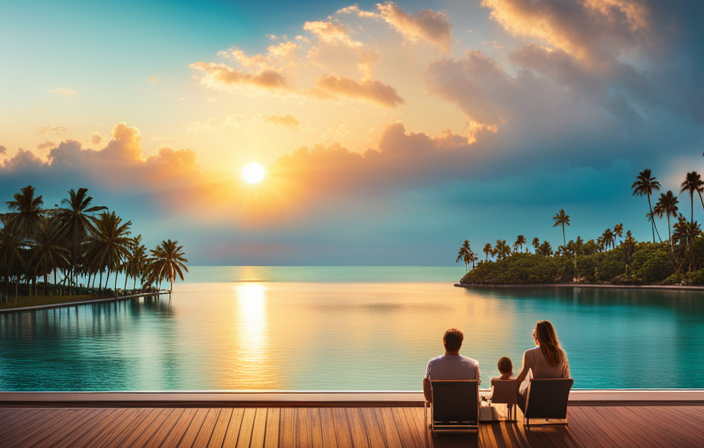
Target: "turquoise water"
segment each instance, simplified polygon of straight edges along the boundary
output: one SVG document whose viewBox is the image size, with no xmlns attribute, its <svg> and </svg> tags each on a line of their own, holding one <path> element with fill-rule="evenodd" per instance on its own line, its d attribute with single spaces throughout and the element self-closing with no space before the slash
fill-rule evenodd
<svg viewBox="0 0 704 448">
<path fill-rule="evenodd" d="M 193 267 L 186 283 L 177 283 L 172 299 L 142 300 L 0 315 L 0 390 L 419 390 L 427 359 L 442 353 L 442 333 L 454 326 L 466 332 L 462 353 L 479 361 L 485 386 L 497 374 L 496 363 L 500 356 L 511 356 L 518 370 L 523 351 L 532 347 L 531 329 L 537 319 L 551 319 L 569 358 L 576 388 L 704 388 L 704 293 L 691 291 L 649 291 L 559 288 L 471 290 L 452 287 L 465 268 L 363 267 L 236 267 Z"/>
</svg>

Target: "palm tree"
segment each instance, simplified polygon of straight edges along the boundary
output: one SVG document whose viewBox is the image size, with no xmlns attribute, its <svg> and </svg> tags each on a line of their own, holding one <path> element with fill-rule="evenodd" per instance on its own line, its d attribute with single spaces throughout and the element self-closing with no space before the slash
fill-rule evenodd
<svg viewBox="0 0 704 448">
<path fill-rule="evenodd" d="M 638 196 L 647 195 L 649 208 L 651 215 L 653 210 L 651 205 L 650 196 L 656 191 L 660 191 L 660 184 L 655 177 L 651 177 L 651 169 L 645 169 L 644 171 L 640 172 L 632 186 L 634 190 L 633 195 Z M 651 228 L 653 235 L 653 243 L 655 243 L 655 237 L 656 227 L 654 221 L 651 220 Z"/>
<path fill-rule="evenodd" d="M 668 190 L 667 194 L 661 194 L 659 199 L 655 206 L 654 211 L 661 219 L 664 214 L 667 218 L 668 224 L 668 236 L 671 252 L 674 252 L 671 232 L 672 226 L 671 228 L 670 218 L 676 218 L 678 215 L 678 199 L 671 190 Z"/>
<path fill-rule="evenodd" d="M 73 189 L 68 190 L 69 197 L 62 199 L 61 204 L 67 207 L 56 210 L 55 215 L 58 220 L 61 232 L 69 239 L 71 270 L 72 274 L 69 289 L 76 282 L 76 271 L 81 253 L 81 247 L 87 235 L 95 232 L 95 218 L 93 214 L 108 209 L 104 206 L 90 206 L 93 198 L 87 195 L 87 188 L 80 188 L 77 192 Z"/>
<path fill-rule="evenodd" d="M 133 277 L 134 280 L 133 289 L 136 289 L 136 282 L 138 277 L 141 277 L 144 270 L 147 258 L 146 255 L 146 248 L 142 243 L 141 245 L 142 236 L 138 235 L 137 237 L 132 238 L 130 246 L 130 253 L 125 265 L 125 284 L 124 289 L 127 289 L 127 282 L 129 277 Z"/>
<path fill-rule="evenodd" d="M 538 237 L 535 237 L 532 241 L 532 246 L 534 247 L 536 255 L 537 254 L 538 254 L 540 246 L 540 241 Z"/>
<path fill-rule="evenodd" d="M 507 244 L 506 240 L 497 240 L 495 247 L 496 255 L 497 253 L 497 258 L 498 260 L 502 260 L 508 257 L 511 253 L 511 249 L 509 245 Z"/>
<path fill-rule="evenodd" d="M 48 295 L 48 274 L 53 271 L 55 276 L 54 283 L 56 285 L 56 270 L 68 264 L 68 260 L 66 257 L 69 251 L 60 244 L 63 235 L 60 231 L 59 227 L 52 220 L 44 219 L 35 236 L 33 255 L 30 264 L 34 266 L 35 274 L 43 275 L 45 286 L 45 295 Z"/>
<path fill-rule="evenodd" d="M 30 184 L 20 190 L 20 193 L 15 193 L 12 201 L 7 201 L 8 208 L 13 211 L 9 225 L 15 228 L 21 237 L 32 237 L 38 231 L 43 214 L 41 207 L 43 204 L 42 196 L 34 196 L 35 189 Z"/>
<path fill-rule="evenodd" d="M 489 243 L 488 243 L 484 246 L 483 251 L 485 253 L 486 261 L 488 261 L 489 256 L 492 254 L 493 250 L 492 245 Z"/>
<path fill-rule="evenodd" d="M 699 195 L 701 201 L 701 194 L 704 189 L 704 181 L 702 181 L 701 176 L 697 172 L 693 171 L 687 173 L 685 180 L 681 185 L 680 193 L 687 191 L 690 195 L 691 211 L 691 217 L 690 222 L 693 222 L 693 197 L 695 190 Z M 704 208 L 704 201 L 701 202 Z"/>
<path fill-rule="evenodd" d="M 518 235 L 516 240 L 514 244 L 513 243 L 514 251 L 516 252 L 522 247 L 526 245 L 527 243 L 526 239 L 524 235 Z"/>
<path fill-rule="evenodd" d="M 614 247 L 614 242 L 615 236 L 611 229 L 607 228 L 603 234 L 601 238 L 604 245 L 607 250 L 610 246 Z"/>
<path fill-rule="evenodd" d="M 185 257 L 182 246 L 179 246 L 177 241 L 169 240 L 164 241 L 154 249 L 150 251 L 153 257 L 151 259 L 152 270 L 159 282 L 163 279 L 170 281 L 170 294 L 173 290 L 173 284 L 177 274 L 183 280 L 183 271 L 188 272 L 186 265 L 188 261 Z"/>
<path fill-rule="evenodd" d="M 616 224 L 613 230 L 614 235 L 618 237 L 619 239 L 619 245 L 623 234 L 623 224 L 621 223 L 617 224 Z"/>
<path fill-rule="evenodd" d="M 460 248 L 457 257 L 456 262 L 463 260 L 465 264 L 466 268 L 466 272 L 468 272 L 468 265 L 472 260 L 474 254 L 471 250 L 469 240 L 465 240 L 463 244 Z"/>
<path fill-rule="evenodd" d="M 115 212 L 102 212 L 96 221 L 96 230 L 94 234 L 89 237 L 86 243 L 87 248 L 86 255 L 91 262 L 96 263 L 99 268 L 102 276 L 102 269 L 107 268 L 107 274 L 106 287 L 109 280 L 110 272 L 114 271 L 116 276 L 122 264 L 122 260 L 129 258 L 129 247 L 131 243 L 130 232 L 131 221 L 123 223 L 121 218 L 116 215 Z M 115 287 L 115 295 L 117 291 Z"/>
<path fill-rule="evenodd" d="M 0 259 L 6 267 L 5 288 L 5 295 L 9 297 L 9 279 L 12 273 L 12 269 L 18 261 L 24 268 L 25 262 L 22 252 L 24 246 L 22 240 L 13 228 L 7 226 L 0 229 Z M 20 278 L 20 270 L 16 270 L 15 299 L 15 304 L 17 301 L 18 290 Z"/>
<path fill-rule="evenodd" d="M 633 253 L 635 252 L 636 242 L 635 237 L 634 239 L 630 230 L 627 230 L 626 237 L 623 243 L 624 250 L 624 254 L 626 269 L 626 274 L 628 274 L 628 270 L 631 260 Z"/>
<path fill-rule="evenodd" d="M 563 208 L 552 218 L 555 222 L 553 227 L 557 227 L 558 225 L 562 225 L 563 237 L 563 246 L 566 246 L 565 230 L 564 229 L 565 225 L 570 226 L 570 217 L 565 212 Z"/>
</svg>

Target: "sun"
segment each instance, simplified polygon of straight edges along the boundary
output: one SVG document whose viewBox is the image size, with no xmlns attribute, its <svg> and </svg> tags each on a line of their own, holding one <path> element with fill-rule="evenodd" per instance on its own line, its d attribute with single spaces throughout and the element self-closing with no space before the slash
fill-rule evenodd
<svg viewBox="0 0 704 448">
<path fill-rule="evenodd" d="M 242 170 L 242 175 L 245 181 L 252 184 L 258 183 L 264 179 L 265 175 L 265 170 L 260 164 L 256 163 L 250 163 Z"/>
</svg>

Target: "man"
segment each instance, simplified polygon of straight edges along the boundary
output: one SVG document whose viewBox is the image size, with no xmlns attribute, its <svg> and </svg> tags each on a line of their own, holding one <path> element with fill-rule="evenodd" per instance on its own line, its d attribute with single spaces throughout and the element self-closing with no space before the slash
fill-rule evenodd
<svg viewBox="0 0 704 448">
<path fill-rule="evenodd" d="M 445 355 L 431 359 L 427 366 L 423 386 L 424 395 L 427 401 L 431 403 L 431 397 L 430 380 L 477 380 L 480 382 L 480 376 L 479 363 L 471 358 L 460 355 L 459 353 L 463 340 L 463 334 L 460 330 L 452 328 L 446 331 L 443 337 L 443 342 L 445 349 Z"/>
</svg>

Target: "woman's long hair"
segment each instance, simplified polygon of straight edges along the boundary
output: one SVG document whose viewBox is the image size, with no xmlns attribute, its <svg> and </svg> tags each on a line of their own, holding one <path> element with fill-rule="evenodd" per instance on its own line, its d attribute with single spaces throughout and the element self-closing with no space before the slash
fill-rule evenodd
<svg viewBox="0 0 704 448">
<path fill-rule="evenodd" d="M 549 365 L 553 366 L 557 366 L 563 363 L 566 356 L 559 343 L 553 326 L 550 321 L 545 320 L 543 321 L 537 321 L 535 328 L 535 336 L 539 343 L 540 349 Z"/>
</svg>

